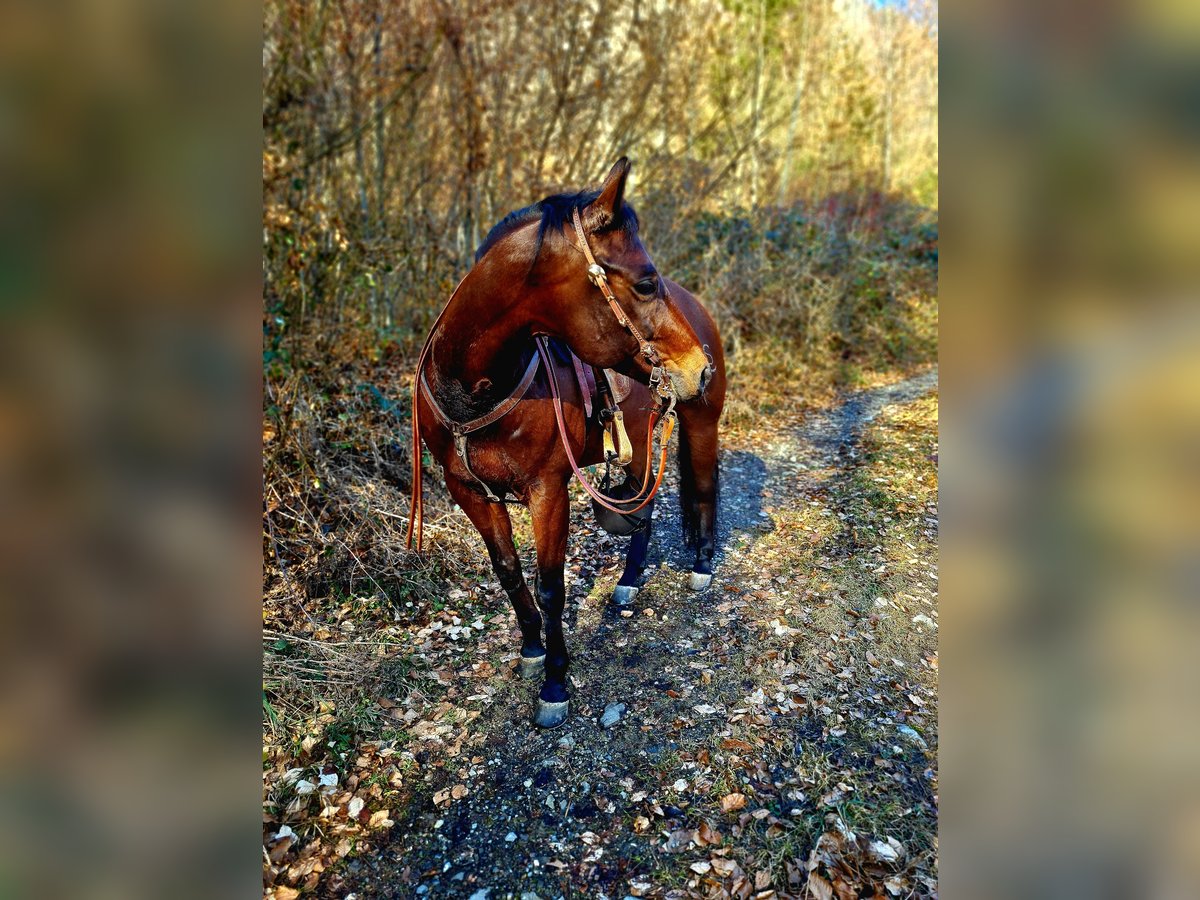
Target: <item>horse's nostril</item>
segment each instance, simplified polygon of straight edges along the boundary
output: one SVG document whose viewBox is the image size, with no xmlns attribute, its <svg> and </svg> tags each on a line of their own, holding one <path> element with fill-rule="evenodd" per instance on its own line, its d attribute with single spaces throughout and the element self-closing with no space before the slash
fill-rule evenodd
<svg viewBox="0 0 1200 900">
<path fill-rule="evenodd" d="M 710 381 L 712 376 L 712 366 L 706 366 L 702 371 L 700 375 L 699 384 L 700 390 L 703 391 Z"/>
</svg>

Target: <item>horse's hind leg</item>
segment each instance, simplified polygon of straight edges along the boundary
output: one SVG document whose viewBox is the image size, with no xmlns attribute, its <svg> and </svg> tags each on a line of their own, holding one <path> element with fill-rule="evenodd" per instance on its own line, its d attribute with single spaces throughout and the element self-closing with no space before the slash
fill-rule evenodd
<svg viewBox="0 0 1200 900">
<path fill-rule="evenodd" d="M 545 680 L 539 695 L 535 723 L 544 728 L 554 728 L 566 720 L 569 708 L 566 674 L 569 661 L 562 628 L 562 615 L 565 602 L 564 568 L 569 520 L 569 500 L 565 480 L 537 486 L 531 493 L 529 507 L 535 537 L 538 565 L 536 588 L 537 598 L 545 617 L 546 645 Z"/>
<path fill-rule="evenodd" d="M 626 605 L 634 600 L 639 590 L 639 585 L 645 566 L 648 549 L 651 537 L 653 505 L 653 499 L 647 508 L 650 513 L 645 522 L 644 528 L 631 536 L 626 556 L 625 568 L 613 592 L 613 602 L 619 605 Z"/>
<path fill-rule="evenodd" d="M 705 409 L 695 410 L 684 408 L 680 410 L 681 430 L 679 449 L 680 473 L 680 494 L 685 542 L 695 550 L 695 559 L 689 585 L 694 590 L 703 590 L 710 584 L 712 577 L 712 564 L 716 548 L 718 496 L 718 434 L 716 417 Z"/>
<path fill-rule="evenodd" d="M 489 501 L 457 479 L 447 476 L 447 485 L 453 498 L 466 513 L 483 538 L 494 570 L 514 609 L 522 634 L 522 647 L 518 670 L 523 678 L 534 678 L 542 672 L 546 654 L 542 641 L 542 618 L 524 579 L 519 557 L 514 546 L 509 513 L 506 505 Z"/>
</svg>

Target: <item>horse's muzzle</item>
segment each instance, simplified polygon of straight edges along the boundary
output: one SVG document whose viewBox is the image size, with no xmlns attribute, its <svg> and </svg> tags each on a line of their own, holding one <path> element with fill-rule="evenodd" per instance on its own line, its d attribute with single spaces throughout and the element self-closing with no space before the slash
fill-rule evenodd
<svg viewBox="0 0 1200 900">
<path fill-rule="evenodd" d="M 698 348 L 680 359 L 669 360 L 666 364 L 666 369 L 670 377 L 672 386 L 678 399 L 687 400 L 697 397 L 711 381 L 714 372 L 703 354 Z"/>
</svg>

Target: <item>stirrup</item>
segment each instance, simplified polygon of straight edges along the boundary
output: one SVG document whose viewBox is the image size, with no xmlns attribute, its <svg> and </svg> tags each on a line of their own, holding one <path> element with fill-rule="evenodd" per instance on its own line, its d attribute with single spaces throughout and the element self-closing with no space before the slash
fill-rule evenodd
<svg viewBox="0 0 1200 900">
<path fill-rule="evenodd" d="M 619 466 L 626 466 L 631 462 L 633 454 L 633 448 L 625 428 L 623 420 L 623 412 L 618 409 L 613 412 L 612 419 L 612 430 L 616 436 L 616 461 Z M 611 438 L 608 431 L 605 432 L 606 442 L 605 449 L 607 453 L 611 443 Z"/>
</svg>

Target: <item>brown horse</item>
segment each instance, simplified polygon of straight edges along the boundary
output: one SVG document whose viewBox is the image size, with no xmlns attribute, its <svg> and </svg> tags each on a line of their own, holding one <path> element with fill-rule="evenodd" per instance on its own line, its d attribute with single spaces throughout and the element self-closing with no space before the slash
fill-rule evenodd
<svg viewBox="0 0 1200 900">
<path fill-rule="evenodd" d="M 582 466 L 603 462 L 602 427 L 596 414 L 588 415 L 576 379 L 558 377 L 551 386 L 548 357 L 539 360 L 538 335 L 562 342 L 587 364 L 616 370 L 638 381 L 621 406 L 634 449 L 629 483 L 650 483 L 649 429 L 662 409 L 658 398 L 674 395 L 679 425 L 679 454 L 685 539 L 697 551 L 690 586 L 698 591 L 710 583 L 717 514 L 717 425 L 726 391 L 722 343 L 712 318 L 689 292 L 659 275 L 639 238 L 636 213 L 623 199 L 629 164 L 624 157 L 615 164 L 599 190 L 553 196 L 507 216 L 494 227 L 476 253 L 476 263 L 455 291 L 427 338 L 414 387 L 414 477 L 409 539 L 421 533 L 420 439 L 443 468 L 448 491 L 482 535 L 499 581 L 511 600 L 523 637 L 519 671 L 527 678 L 545 672 L 534 722 L 546 728 L 560 725 L 568 716 L 567 653 L 562 630 L 572 457 Z M 536 603 L 526 584 L 514 545 L 506 494 L 530 509 L 537 556 Z M 648 526 L 634 534 L 613 600 L 627 604 L 637 591 L 650 538 Z"/>
</svg>

